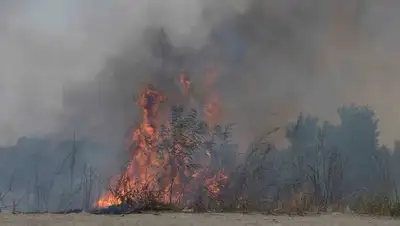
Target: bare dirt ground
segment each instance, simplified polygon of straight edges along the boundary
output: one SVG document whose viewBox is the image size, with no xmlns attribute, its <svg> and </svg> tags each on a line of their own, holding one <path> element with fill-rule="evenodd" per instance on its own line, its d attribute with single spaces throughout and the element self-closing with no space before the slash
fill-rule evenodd
<svg viewBox="0 0 400 226">
<path fill-rule="evenodd" d="M 344 225 L 355 226 L 400 226 L 400 220 L 395 220 L 387 218 L 375 218 L 369 217 L 338 214 L 333 214 L 318 216 L 293 217 L 285 216 L 270 216 L 259 214 L 175 214 L 163 213 L 158 215 L 150 214 L 140 214 L 120 216 L 99 216 L 86 214 L 81 214 L 58 215 L 52 214 L 40 214 L 24 215 L 0 214 L 0 226 L 17 225 L 26 226 L 90 226 L 94 225 L 107 226 L 158 226 L 215 226 L 256 226 L 260 225 L 289 226 L 340 226 Z"/>
</svg>

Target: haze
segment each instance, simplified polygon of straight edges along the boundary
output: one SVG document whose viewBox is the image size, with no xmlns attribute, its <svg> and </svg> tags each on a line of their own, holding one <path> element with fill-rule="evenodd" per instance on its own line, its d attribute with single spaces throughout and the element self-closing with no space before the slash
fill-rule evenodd
<svg viewBox="0 0 400 226">
<path fill-rule="evenodd" d="M 49 0 L 26 1 L 22 0 L 2 0 L 0 6 L 0 103 L 3 107 L 0 116 L 0 145 L 5 146 L 12 145 L 22 136 L 71 136 L 71 131 L 65 129 L 70 122 L 64 119 L 66 110 L 63 101 L 64 92 L 77 84 L 96 82 L 96 75 L 105 68 L 105 62 L 109 57 L 118 55 L 126 45 L 138 46 L 141 34 L 149 26 L 164 26 L 174 46 L 201 48 L 205 43 L 212 28 L 225 19 L 246 11 L 251 4 L 244 4 L 239 1 L 224 1 L 178 0 L 169 1 L 153 0 L 122 0 L 118 1 L 70 0 L 53 1 Z M 265 59 L 257 60 L 257 68 L 249 68 L 243 77 L 258 85 L 255 92 L 235 93 L 239 98 L 227 98 L 226 105 L 232 106 L 231 121 L 239 122 L 246 133 L 261 125 L 258 121 L 266 121 L 265 126 L 274 124 L 281 126 L 293 120 L 301 112 L 310 113 L 335 122 L 337 106 L 352 103 L 370 105 L 379 115 L 382 142 L 391 146 L 394 140 L 399 138 L 400 112 L 397 102 L 400 91 L 397 87 L 400 83 L 400 67 L 396 60 L 400 56 L 397 42 L 399 34 L 397 9 L 400 5 L 397 1 L 386 0 L 376 1 L 364 0 L 362 10 L 351 8 L 355 1 L 269 0 L 263 7 L 281 22 L 291 28 L 298 48 L 298 54 L 309 60 L 312 70 L 300 69 L 298 62 L 289 61 L 279 48 Z M 309 23 L 299 22 L 296 18 L 301 10 L 315 13 L 318 19 L 312 27 Z M 80 115 L 96 115 L 96 110 L 82 111 Z M 203 17 L 204 9 L 211 10 L 211 16 Z M 92 133 L 73 128 L 79 134 Z M 269 107 L 260 107 L 265 99 Z M 248 111 L 257 111 L 249 118 Z M 339 5 L 343 10 L 332 10 Z M 250 54 L 249 60 L 258 54 Z M 270 116 L 270 112 L 280 116 Z"/>
</svg>

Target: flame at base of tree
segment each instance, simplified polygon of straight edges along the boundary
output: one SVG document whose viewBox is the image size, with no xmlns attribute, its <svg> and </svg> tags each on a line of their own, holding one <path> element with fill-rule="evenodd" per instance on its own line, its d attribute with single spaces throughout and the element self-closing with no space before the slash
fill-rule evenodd
<svg viewBox="0 0 400 226">
<path fill-rule="evenodd" d="M 211 196 L 216 197 L 228 180 L 222 169 L 217 172 L 212 172 L 200 166 L 203 164 L 194 164 L 193 159 L 196 150 L 206 149 L 209 128 L 205 123 L 197 119 L 197 113 L 194 109 L 186 115 L 182 106 L 174 106 L 166 123 L 160 126 L 156 126 L 159 105 L 168 99 L 162 92 L 149 85 L 142 93 L 137 104 L 142 108 L 142 121 L 132 133 L 132 137 L 128 143 L 129 150 L 132 156 L 128 166 L 123 173 L 112 181 L 109 191 L 96 202 L 97 207 L 103 208 L 114 205 L 125 204 L 132 204 L 139 201 L 150 200 L 166 203 L 180 203 L 188 201 L 199 186 L 203 186 Z M 190 88 L 190 80 L 182 73 L 180 80 L 186 96 Z M 219 109 L 215 105 L 220 103 L 211 103 L 206 108 L 206 117 L 210 117 Z M 206 156 L 202 163 L 210 162 L 211 156 Z"/>
</svg>

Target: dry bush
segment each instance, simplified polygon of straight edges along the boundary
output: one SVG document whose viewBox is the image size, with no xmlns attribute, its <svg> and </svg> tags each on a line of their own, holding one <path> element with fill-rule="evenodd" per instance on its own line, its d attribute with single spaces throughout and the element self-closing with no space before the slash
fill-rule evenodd
<svg viewBox="0 0 400 226">
<path fill-rule="evenodd" d="M 385 195 L 378 195 L 374 196 L 368 197 L 363 197 L 359 199 L 356 206 L 355 207 L 356 212 L 363 214 L 375 215 L 380 216 L 385 216 L 400 217 L 400 202 L 396 200 L 394 200 Z"/>
</svg>

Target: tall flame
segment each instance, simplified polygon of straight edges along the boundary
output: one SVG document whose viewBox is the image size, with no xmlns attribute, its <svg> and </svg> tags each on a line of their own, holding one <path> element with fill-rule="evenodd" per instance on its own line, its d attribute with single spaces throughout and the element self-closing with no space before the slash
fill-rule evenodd
<svg viewBox="0 0 400 226">
<path fill-rule="evenodd" d="M 129 149 L 132 155 L 130 163 L 122 175 L 115 179 L 111 189 L 98 200 L 96 205 L 101 208 L 121 204 L 123 197 L 134 191 L 137 196 L 144 195 L 145 189 L 153 191 L 158 191 L 162 194 L 158 201 L 165 202 L 177 201 L 182 198 L 184 190 L 180 176 L 175 169 L 168 167 L 171 157 L 164 153 L 163 159 L 159 157 L 160 154 L 157 149 L 158 145 L 164 139 L 160 134 L 155 121 L 158 116 L 158 109 L 159 105 L 167 100 L 167 96 L 150 85 L 143 90 L 137 103 L 140 107 L 142 111 L 142 121 L 133 132 L 129 144 Z M 205 184 L 210 194 L 215 195 L 219 193 L 221 183 L 225 183 L 227 179 L 222 169 L 215 175 L 208 176 L 204 171 L 198 170 L 189 175 L 198 183 L 201 179 Z M 214 122 L 219 112 L 219 101 L 216 95 L 208 97 L 209 103 L 206 104 L 205 113 L 210 122 Z M 184 89 L 184 95 L 188 95 L 191 84 L 186 74 L 183 71 L 180 75 L 179 80 Z M 162 181 L 173 181 L 173 187 L 162 185 Z M 181 150 L 181 146 L 178 144 L 173 147 L 175 154 Z M 211 76 L 216 76 L 217 71 L 210 71 Z M 163 174 L 162 179 L 160 175 L 161 170 L 168 175 Z M 187 186 L 190 188 L 197 185 Z M 209 85 L 213 85 L 212 81 Z M 113 190 L 118 191 L 117 194 Z"/>
<path fill-rule="evenodd" d="M 214 66 L 210 67 L 206 74 L 205 82 L 205 86 L 208 92 L 207 91 L 206 98 L 206 102 L 204 110 L 204 112 L 206 116 L 206 120 L 208 124 L 213 125 L 220 121 L 221 120 L 222 112 L 221 105 L 218 93 L 215 89 L 216 82 L 218 78 L 219 73 L 217 65 L 212 65 Z"/>
</svg>

